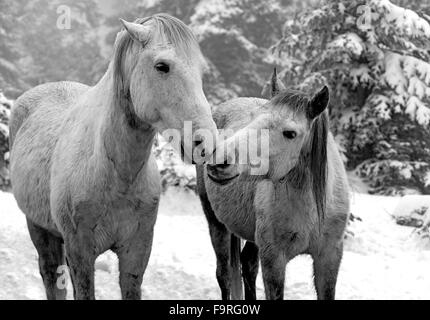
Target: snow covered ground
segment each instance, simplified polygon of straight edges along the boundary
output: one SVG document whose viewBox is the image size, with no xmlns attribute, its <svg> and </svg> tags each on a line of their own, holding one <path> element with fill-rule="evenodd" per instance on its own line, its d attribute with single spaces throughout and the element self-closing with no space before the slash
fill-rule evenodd
<svg viewBox="0 0 430 320">
<path fill-rule="evenodd" d="M 396 225 L 391 215 L 400 198 L 381 197 L 355 193 L 353 197 L 352 213 L 364 219 L 354 223 L 350 229 L 356 236 L 346 242 L 344 257 L 339 276 L 337 290 L 337 299 L 430 299 L 430 251 L 412 235 L 412 229 Z M 159 216 L 156 227 L 153 251 L 142 288 L 143 299 L 219 299 L 220 295 L 215 277 L 215 261 L 206 224 L 198 199 L 193 193 L 170 189 L 162 198 Z M 45 295 L 38 271 L 36 252 L 28 236 L 24 217 L 17 207 L 13 195 L 6 193 L 0 193 L 0 299 L 44 299 Z M 287 267 L 286 299 L 314 299 L 310 258 L 302 256 L 293 260 Z M 96 298 L 101 299 L 119 299 L 117 258 L 111 253 L 106 253 L 96 261 Z M 258 296 L 262 299 L 264 294 L 261 277 L 258 278 Z M 71 290 L 69 283 L 69 299 Z"/>
</svg>

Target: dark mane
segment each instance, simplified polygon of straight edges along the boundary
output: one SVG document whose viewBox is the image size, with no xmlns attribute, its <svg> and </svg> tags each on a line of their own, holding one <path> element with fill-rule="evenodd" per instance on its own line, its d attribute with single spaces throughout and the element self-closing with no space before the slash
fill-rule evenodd
<svg viewBox="0 0 430 320">
<path fill-rule="evenodd" d="M 310 97 L 306 94 L 300 91 L 295 90 L 291 89 L 286 89 L 281 92 L 271 99 L 271 105 L 275 107 L 282 108 L 288 106 L 294 110 L 292 111 L 298 112 L 305 111 L 307 107 L 310 102 Z"/>
<path fill-rule="evenodd" d="M 329 129 L 329 123 L 328 112 L 325 111 L 315 119 L 312 125 L 309 144 L 310 146 L 310 155 L 309 164 L 312 180 L 312 189 L 320 219 L 324 219 L 326 208 L 326 194 L 327 172 L 328 168 L 327 161 L 327 140 Z"/>
<path fill-rule="evenodd" d="M 294 188 L 301 189 L 311 188 L 320 221 L 324 219 L 326 208 L 327 159 L 327 140 L 329 129 L 329 121 L 327 109 L 312 121 L 309 135 L 307 141 L 304 142 L 297 165 L 288 173 L 287 180 L 292 184 Z M 285 90 L 277 95 L 271 100 L 271 104 L 275 107 L 288 107 L 292 108 L 294 112 L 307 112 L 307 108 L 311 100 L 309 96 L 299 91 L 289 90 Z"/>
<path fill-rule="evenodd" d="M 151 33 L 150 38 L 147 43 L 142 43 L 142 46 L 146 46 L 149 41 L 157 35 L 163 37 L 164 41 L 172 45 L 181 53 L 189 57 L 196 57 L 203 60 L 203 58 L 197 40 L 189 27 L 180 20 L 167 14 L 160 13 L 149 17 L 136 19 L 135 23 L 144 24 L 153 24 L 153 29 Z M 131 50 L 134 42 L 129 33 L 124 30 L 118 34 L 115 44 L 113 63 L 114 99 L 114 103 L 124 109 L 127 120 L 132 128 L 138 128 L 143 125 L 142 121 L 138 119 L 131 104 L 129 96 L 129 79 L 125 75 L 124 65 L 127 55 Z"/>
</svg>

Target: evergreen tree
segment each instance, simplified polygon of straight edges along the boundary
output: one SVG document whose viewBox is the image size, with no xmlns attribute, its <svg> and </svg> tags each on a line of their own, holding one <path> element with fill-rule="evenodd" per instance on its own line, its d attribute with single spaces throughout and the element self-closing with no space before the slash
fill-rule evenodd
<svg viewBox="0 0 430 320">
<path fill-rule="evenodd" d="M 216 102 L 224 101 L 233 96 L 260 96 L 262 86 L 271 71 L 270 62 L 267 58 L 267 49 L 282 35 L 282 26 L 285 19 L 284 11 L 277 0 L 260 1 L 256 0 L 231 0 L 225 1 L 217 0 L 201 1 L 196 8 L 196 12 L 191 18 L 191 25 L 198 35 L 203 54 L 209 61 L 209 79 L 206 83 L 206 92 L 211 101 Z"/>
<path fill-rule="evenodd" d="M 25 73 L 26 80 L 33 86 L 50 81 L 73 80 L 93 85 L 100 77 L 107 63 L 101 56 L 99 42 L 97 34 L 100 20 L 96 4 L 93 0 L 89 1 L 85 0 L 30 0 L 22 10 L 27 13 L 22 17 L 22 47 L 26 54 L 26 58 L 22 62 L 22 68 Z M 70 29 L 65 25 L 62 19 L 63 12 L 60 8 L 70 8 Z"/>
<path fill-rule="evenodd" d="M 331 107 L 332 128 L 339 144 L 344 151 L 350 168 L 356 168 L 362 176 L 368 178 L 375 191 L 388 193 L 405 192 L 405 188 L 413 188 L 425 193 L 430 193 L 430 25 L 426 16 L 398 6 L 386 0 L 350 0 L 346 1 L 332 0 L 286 23 L 283 37 L 274 48 L 280 63 L 284 65 L 283 76 L 286 83 L 308 91 L 325 83 L 330 85 L 332 94 Z"/>
<path fill-rule="evenodd" d="M 184 23 L 189 24 L 191 18 L 195 12 L 197 5 L 203 1 L 199 0 L 177 0 L 173 1 L 169 0 L 159 0 L 150 4 L 146 4 L 142 5 L 142 12 L 147 16 L 152 15 L 156 13 L 167 13 L 171 15 L 176 17 L 184 22 Z"/>
<path fill-rule="evenodd" d="M 17 38 L 19 37 L 19 23 L 17 17 L 19 16 L 20 8 L 20 2 L 11 0 L 0 0 L 0 92 L 2 91 L 9 96 L 17 96 L 27 85 L 19 78 L 22 76 L 18 65 L 19 60 L 22 56 Z"/>
</svg>

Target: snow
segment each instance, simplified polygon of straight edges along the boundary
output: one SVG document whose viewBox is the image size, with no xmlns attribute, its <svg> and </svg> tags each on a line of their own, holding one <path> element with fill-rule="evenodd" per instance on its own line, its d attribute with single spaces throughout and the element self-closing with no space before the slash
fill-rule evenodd
<svg viewBox="0 0 430 320">
<path fill-rule="evenodd" d="M 401 95 L 405 93 L 405 89 L 406 87 L 407 81 L 401 66 L 403 57 L 397 53 L 387 52 L 384 59 L 385 65 L 385 72 L 383 75 L 383 81 L 389 86 L 395 90 L 397 94 Z"/>
<path fill-rule="evenodd" d="M 199 35 L 204 33 L 210 30 L 212 32 L 216 34 L 224 31 L 221 27 L 223 20 L 228 20 L 240 15 L 242 11 L 239 7 L 235 5 L 234 1 L 216 0 L 209 0 L 207 1 L 202 1 L 197 5 L 195 9 L 195 13 L 191 19 L 191 25 L 194 31 Z"/>
<path fill-rule="evenodd" d="M 430 108 L 424 103 L 425 99 L 430 99 L 429 91 L 430 79 L 430 64 L 409 56 L 405 56 L 391 52 L 387 52 L 384 59 L 385 67 L 385 71 L 381 80 L 396 92 L 387 101 L 381 101 L 384 105 L 380 108 L 384 108 L 391 99 L 395 105 L 404 104 L 404 99 L 407 99 L 406 104 L 405 113 L 409 115 L 412 120 L 416 120 L 420 125 L 425 126 L 430 123 Z"/>
<path fill-rule="evenodd" d="M 430 264 L 430 252 L 419 246 L 412 234 L 412 229 L 395 224 L 392 215 L 401 198 L 376 196 L 354 193 L 352 197 L 352 213 L 362 219 L 353 223 L 350 230 L 355 236 L 346 240 L 344 257 L 339 275 L 337 290 L 337 299 L 430 299 L 428 268 Z M 211 245 L 207 225 L 198 199 L 194 193 L 182 191 L 178 189 L 169 189 L 161 198 L 159 217 L 156 225 L 153 250 L 142 288 L 143 299 L 219 299 L 220 295 L 215 276 L 215 258 Z M 0 193 L 0 299 L 45 299 L 44 292 L 37 264 L 37 254 L 29 238 L 25 223 L 24 215 L 20 212 L 12 195 L 8 193 Z M 286 299 L 314 299 L 315 295 L 312 284 L 311 259 L 306 256 L 300 256 L 290 262 L 287 268 L 286 287 Z M 96 298 L 101 299 L 119 299 L 118 272 L 116 255 L 108 252 L 98 258 L 96 264 Z M 258 277 L 258 297 L 263 300 L 264 296 L 261 276 Z M 69 298 L 71 298 L 71 288 L 69 283 Z"/>
<path fill-rule="evenodd" d="M 427 107 L 421 100 L 414 96 L 411 96 L 408 100 L 406 109 L 405 112 L 413 119 L 417 119 L 418 123 L 424 126 L 430 123 L 430 108 Z"/>
<path fill-rule="evenodd" d="M 426 62 L 410 56 L 405 56 L 403 61 L 405 74 L 409 77 L 417 76 L 425 83 L 430 85 L 430 64 Z"/>
<path fill-rule="evenodd" d="M 407 195 L 402 198 L 399 202 L 393 213 L 394 218 L 395 217 L 402 217 L 411 216 L 414 212 L 415 210 L 420 209 L 424 207 L 430 208 L 430 196 L 420 195 Z"/>
<path fill-rule="evenodd" d="M 407 35 L 413 37 L 424 36 L 428 38 L 430 37 L 430 25 L 425 19 L 421 18 L 418 14 L 411 10 L 402 8 L 393 4 L 388 0 L 371 0 L 371 6 L 375 8 L 378 12 L 382 13 L 386 13 L 384 21 L 381 22 L 388 31 L 394 25 L 398 33 Z"/>
<path fill-rule="evenodd" d="M 344 48 L 346 49 L 353 54 L 357 56 L 361 56 L 360 55 L 364 50 L 364 46 L 365 46 L 361 38 L 356 34 L 351 32 L 352 33 L 347 33 L 339 36 L 335 39 L 329 44 L 329 48 Z"/>
<path fill-rule="evenodd" d="M 360 66 L 356 68 L 352 68 L 350 71 L 350 75 L 353 80 L 353 86 L 357 86 L 361 83 L 365 84 L 369 83 L 372 79 L 370 75 L 370 71 L 367 65 L 361 64 Z"/>
<path fill-rule="evenodd" d="M 427 88 L 425 84 L 419 79 L 415 77 L 412 77 L 409 82 L 408 93 L 412 95 L 416 95 L 417 97 L 421 99 L 425 96 L 426 88 Z"/>
<path fill-rule="evenodd" d="M 375 94 L 372 101 L 376 106 L 375 108 L 377 111 L 379 116 L 383 119 L 388 120 L 392 117 L 390 115 L 389 104 L 389 98 L 383 95 Z"/>
</svg>

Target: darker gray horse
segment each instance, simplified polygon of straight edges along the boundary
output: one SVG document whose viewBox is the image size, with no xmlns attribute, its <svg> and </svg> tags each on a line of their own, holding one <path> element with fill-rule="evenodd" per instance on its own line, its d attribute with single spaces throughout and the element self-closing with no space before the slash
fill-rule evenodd
<svg viewBox="0 0 430 320">
<path fill-rule="evenodd" d="M 327 86 L 312 96 L 292 90 L 280 90 L 275 75 L 271 85 L 272 99 L 268 100 L 252 98 L 239 98 L 223 103 L 214 110 L 214 118 L 219 129 L 232 129 L 235 133 L 225 140 L 224 147 L 235 141 L 243 141 L 250 129 L 269 129 L 268 173 L 261 175 L 250 175 L 249 165 L 229 163 L 226 154 L 225 164 L 198 166 L 198 190 L 209 225 L 210 233 L 217 260 L 217 276 L 223 299 L 237 299 L 242 298 L 241 273 L 243 277 L 246 299 L 256 299 L 256 281 L 260 257 L 266 295 L 267 299 L 283 299 L 286 264 L 297 255 L 310 254 L 313 259 L 315 288 L 319 299 L 334 299 L 336 283 L 343 250 L 343 237 L 349 214 L 349 190 L 344 166 L 329 127 L 328 115 L 326 110 L 329 100 L 329 92 Z M 247 240 L 242 250 L 239 238 Z M 248 143 L 260 143 L 257 139 Z"/>
</svg>

